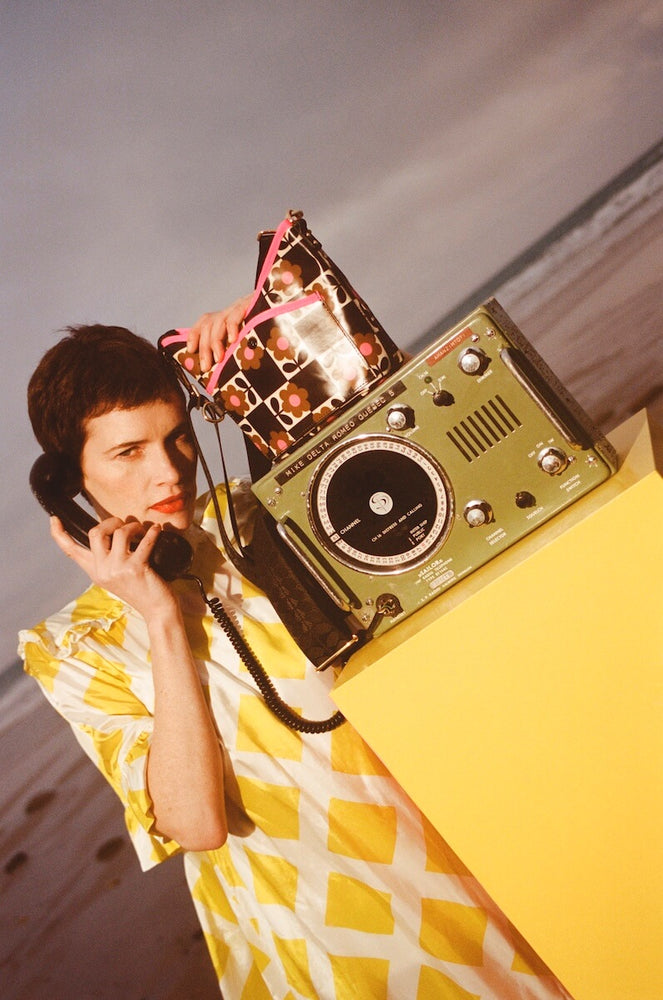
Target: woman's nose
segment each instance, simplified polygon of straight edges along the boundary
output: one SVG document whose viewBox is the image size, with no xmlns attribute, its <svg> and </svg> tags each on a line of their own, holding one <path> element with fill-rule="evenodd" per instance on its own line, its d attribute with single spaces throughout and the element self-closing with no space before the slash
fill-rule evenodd
<svg viewBox="0 0 663 1000">
<path fill-rule="evenodd" d="M 159 450 L 158 457 L 158 474 L 163 482 L 176 483 L 186 482 L 195 475 L 196 461 L 196 456 L 194 448 L 178 446 L 178 442 L 166 441 Z"/>
<path fill-rule="evenodd" d="M 181 462 L 178 462 L 178 457 L 176 451 L 167 447 L 164 447 L 159 450 L 158 454 L 155 458 L 155 474 L 159 481 L 170 483 L 177 483 L 182 476 Z"/>
</svg>

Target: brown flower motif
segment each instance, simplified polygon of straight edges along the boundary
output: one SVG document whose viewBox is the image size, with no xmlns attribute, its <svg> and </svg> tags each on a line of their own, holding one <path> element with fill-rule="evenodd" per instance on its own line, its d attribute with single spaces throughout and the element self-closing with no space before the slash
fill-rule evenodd
<svg viewBox="0 0 663 1000">
<path fill-rule="evenodd" d="M 228 411 L 243 415 L 247 412 L 249 408 L 246 393 L 242 390 L 235 387 L 231 385 L 221 390 L 221 400 L 223 408 Z"/>
<path fill-rule="evenodd" d="M 276 291 L 286 292 L 299 291 L 303 287 L 301 279 L 301 267 L 288 261 L 285 257 L 275 264 L 272 270 L 271 276 L 273 287 Z"/>
<path fill-rule="evenodd" d="M 268 350 L 276 360 L 281 361 L 288 359 L 291 360 L 295 357 L 295 349 L 288 337 L 276 325 L 270 329 L 270 336 L 266 346 Z"/>
<path fill-rule="evenodd" d="M 196 353 L 191 354 L 184 348 L 174 355 L 176 359 L 189 374 L 195 378 L 199 378 L 203 374 L 199 362 L 199 355 Z"/>
<path fill-rule="evenodd" d="M 264 349 L 262 345 L 255 336 L 249 336 L 243 340 L 236 351 L 235 356 L 239 365 L 242 370 L 256 370 L 260 368 L 261 363 L 264 353 Z"/>
<path fill-rule="evenodd" d="M 278 454 L 286 450 L 292 442 L 288 432 L 279 430 L 281 431 L 271 431 L 269 444 L 272 451 Z"/>
<path fill-rule="evenodd" d="M 332 306 L 330 303 L 330 287 L 325 283 L 316 282 L 311 287 L 311 292 L 317 292 L 330 310 L 333 311 Z"/>
<path fill-rule="evenodd" d="M 295 417 L 300 417 L 310 410 L 309 399 L 307 390 L 298 386 L 293 382 L 289 382 L 279 393 L 279 397 L 282 410 L 293 415 Z"/>
<path fill-rule="evenodd" d="M 263 438 L 254 432 L 250 432 L 242 425 L 242 429 L 245 435 L 256 447 L 263 455 L 268 455 L 268 448 Z"/>
<path fill-rule="evenodd" d="M 325 404 L 319 408 L 316 412 L 313 413 L 313 419 L 316 424 L 323 423 L 336 413 L 336 409 L 328 404 Z"/>
<path fill-rule="evenodd" d="M 379 361 L 380 353 L 380 346 L 376 338 L 373 334 L 368 333 L 366 334 L 355 334 L 354 339 L 358 349 L 368 364 L 375 364 Z"/>
</svg>

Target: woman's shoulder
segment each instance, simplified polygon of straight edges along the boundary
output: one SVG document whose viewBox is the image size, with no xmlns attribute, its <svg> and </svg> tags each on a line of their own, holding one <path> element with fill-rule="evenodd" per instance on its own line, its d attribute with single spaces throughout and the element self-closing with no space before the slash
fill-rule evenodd
<svg viewBox="0 0 663 1000">
<path fill-rule="evenodd" d="M 112 635 L 122 627 L 128 610 L 125 604 L 109 592 L 95 585 L 91 585 L 78 597 L 32 628 L 23 629 L 19 633 L 19 655 L 25 659 L 30 652 L 34 656 L 62 658 L 73 654 L 85 638 L 95 635 L 107 642 L 111 640 Z"/>
<path fill-rule="evenodd" d="M 205 518 L 214 516 L 214 495 L 225 515 L 227 510 L 230 498 L 235 508 L 241 510 L 255 506 L 256 500 L 251 488 L 251 480 L 247 477 L 237 477 L 230 479 L 227 483 L 223 482 L 216 484 L 213 491 L 207 490 L 197 498 L 194 520 L 199 523 Z"/>
<path fill-rule="evenodd" d="M 250 540 L 257 505 L 257 501 L 251 489 L 251 481 L 247 478 L 236 478 L 229 481 L 228 487 L 225 483 L 217 484 L 213 492 L 207 492 L 198 499 L 194 521 L 216 538 L 218 534 L 218 516 L 222 518 L 225 529 L 231 536 L 234 530 L 232 522 L 231 510 L 243 541 Z"/>
</svg>

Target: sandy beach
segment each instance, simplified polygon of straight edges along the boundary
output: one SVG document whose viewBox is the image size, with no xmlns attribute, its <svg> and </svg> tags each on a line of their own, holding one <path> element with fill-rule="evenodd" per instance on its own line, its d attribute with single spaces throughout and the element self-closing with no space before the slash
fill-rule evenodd
<svg viewBox="0 0 663 1000">
<path fill-rule="evenodd" d="M 143 875 L 127 838 L 115 795 L 73 740 L 68 726 L 48 706 L 32 681 L 27 677 L 18 682 L 3 707 L 3 716 L 13 719 L 0 733 L 4 775 L 0 803 L 2 819 L 2 903 L 0 917 L 0 979 L 5 1000 L 62 1000 L 124 997 L 128 1000 L 205 1000 L 220 995 L 177 858 Z"/>
<path fill-rule="evenodd" d="M 3 1000 L 204 1000 L 218 998 L 218 989 L 183 878 L 180 860 L 174 859 L 145 875 L 141 874 L 126 835 L 114 794 L 79 750 L 65 723 L 52 712 L 31 680 L 22 677 L 3 700 L 0 739 L 3 767 L 0 808 L 1 913 L 0 975 Z M 585 232 L 583 241 L 568 236 L 566 245 L 495 291 L 495 295 L 602 429 L 608 431 L 644 405 L 663 423 L 663 358 L 660 333 L 663 304 L 661 265 L 663 258 L 663 184 L 656 183 L 609 225 Z"/>
</svg>

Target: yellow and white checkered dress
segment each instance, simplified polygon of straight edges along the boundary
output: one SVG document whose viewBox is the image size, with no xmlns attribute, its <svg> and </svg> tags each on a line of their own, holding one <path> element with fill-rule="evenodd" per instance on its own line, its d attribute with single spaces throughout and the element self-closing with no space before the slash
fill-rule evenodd
<svg viewBox="0 0 663 1000">
<path fill-rule="evenodd" d="M 190 643 L 218 730 L 234 768 L 244 809 L 256 827 L 244 837 L 231 835 L 222 850 L 184 854 L 186 875 L 225 1000 L 516 1000 L 550 1000 L 568 995 L 536 958 L 348 723 L 324 735 L 303 735 L 289 730 L 267 710 L 252 680 L 222 630 L 211 619 L 194 585 L 180 580 L 179 589 Z M 69 721 L 80 744 L 113 786 L 124 806 L 127 827 L 144 870 L 181 850 L 156 832 L 145 777 L 154 701 L 147 633 L 141 616 L 110 594 L 93 585 L 78 599 L 34 629 L 20 633 L 26 670 L 38 680 L 51 704 Z M 283 698 L 310 718 L 325 718 L 335 710 L 326 693 L 334 677 L 316 673 L 282 626 L 266 598 L 242 578 L 218 549 L 218 531 L 211 506 L 188 534 L 195 547 L 195 569 L 207 587 L 238 618 L 251 647 L 267 669 Z M 246 488 L 238 490 L 240 517 L 247 519 L 250 505 Z"/>
</svg>

